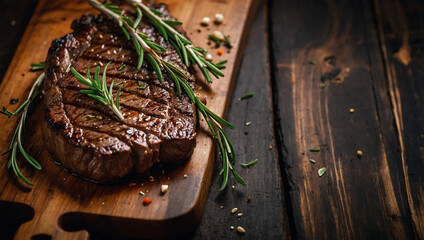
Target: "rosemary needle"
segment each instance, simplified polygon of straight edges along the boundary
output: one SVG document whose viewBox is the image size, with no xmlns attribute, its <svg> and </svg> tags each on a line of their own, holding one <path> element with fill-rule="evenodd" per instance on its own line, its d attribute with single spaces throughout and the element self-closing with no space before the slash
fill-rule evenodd
<svg viewBox="0 0 424 240">
<path fill-rule="evenodd" d="M 319 177 L 320 177 L 325 173 L 327 169 L 324 167 L 323 167 L 319 169 L 318 172 Z"/>
<path fill-rule="evenodd" d="M 118 69 L 120 72 L 126 65 L 126 64 L 122 64 Z"/>
<path fill-rule="evenodd" d="M 254 92 L 249 92 L 251 93 L 248 93 L 242 96 L 238 99 L 240 101 L 251 97 L 254 96 Z"/>
<path fill-rule="evenodd" d="M 258 159 L 255 159 L 250 162 L 248 163 L 241 163 L 241 166 L 245 168 L 248 168 L 252 166 L 258 162 Z"/>
<path fill-rule="evenodd" d="M 227 60 L 220 60 L 222 61 L 218 61 L 215 65 L 222 65 L 227 63 L 229 61 Z"/>
<path fill-rule="evenodd" d="M 29 70 L 33 71 L 44 70 L 44 66 L 45 64 L 44 62 L 41 62 L 37 63 L 31 63 L 30 66 L 33 67 Z"/>
<path fill-rule="evenodd" d="M 224 69 L 227 67 L 223 64 L 225 64 L 229 61 L 225 60 L 222 60 L 220 61 L 216 63 L 215 62 L 215 66 L 219 69 Z"/>
<path fill-rule="evenodd" d="M 141 85 L 141 81 L 139 81 L 137 82 L 138 86 L 137 88 L 139 89 L 143 89 L 142 90 L 146 88 L 146 85 Z"/>
</svg>

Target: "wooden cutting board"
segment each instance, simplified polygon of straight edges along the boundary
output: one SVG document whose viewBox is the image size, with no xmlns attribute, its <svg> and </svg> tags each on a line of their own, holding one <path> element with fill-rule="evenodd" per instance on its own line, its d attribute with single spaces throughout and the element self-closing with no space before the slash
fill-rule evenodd
<svg viewBox="0 0 424 240">
<path fill-rule="evenodd" d="M 32 169 L 20 155 L 17 162 L 22 172 L 35 184 L 32 188 L 17 180 L 13 173 L 7 170 L 8 155 L 1 157 L 0 162 L 0 222 L 11 222 L 22 223 L 15 234 L 15 239 L 29 239 L 33 237 L 51 236 L 55 239 L 88 239 L 89 235 L 140 238 L 162 238 L 179 236 L 190 232 L 199 224 L 211 183 L 212 169 L 215 157 L 213 142 L 202 124 L 198 132 L 197 145 L 191 158 L 186 164 L 174 169 L 151 171 L 155 181 L 149 181 L 146 176 L 132 176 L 121 183 L 112 185 L 101 185 L 83 180 L 65 171 L 55 163 L 44 147 L 40 124 L 43 119 L 43 109 L 35 107 L 28 120 L 25 135 L 24 146 L 41 164 L 43 169 L 39 171 Z M 234 84 L 233 80 L 238 71 L 246 37 L 258 0 L 235 1 L 199 0 L 166 0 L 172 14 L 184 24 L 184 28 L 194 43 L 209 50 L 216 60 L 228 59 L 227 67 L 224 71 L 225 77 L 215 81 L 210 85 L 205 84 L 201 77 L 199 83 L 208 101 L 208 107 L 219 115 L 224 116 Z M 37 7 L 6 74 L 0 86 L 0 105 L 13 110 L 18 106 L 9 104 L 11 98 L 19 98 L 21 103 L 26 97 L 32 84 L 41 72 L 29 72 L 29 63 L 44 61 L 51 41 L 71 32 L 70 26 L 73 19 L 80 17 L 84 13 L 98 13 L 89 6 L 88 1 L 73 1 L 59 0 L 55 1 L 41 0 Z M 207 35 L 215 30 L 219 30 L 226 34 L 230 35 L 234 48 L 220 56 L 207 45 Z M 7 149 L 18 119 L 14 117 L 8 118 L 2 115 L 0 119 L 2 130 L 0 137 L 0 151 L 3 152 Z M 222 13 L 225 19 L 223 24 L 201 27 L 199 23 L 204 16 L 213 17 L 215 13 Z M 144 206 L 142 202 L 144 197 L 139 194 L 141 190 L 154 201 L 148 206 Z M 160 187 L 163 183 L 169 185 L 169 191 L 165 194 L 160 194 Z M 219 187 L 218 183 L 213 183 L 212 187 Z M 135 183 L 135 187 L 128 184 Z"/>
</svg>

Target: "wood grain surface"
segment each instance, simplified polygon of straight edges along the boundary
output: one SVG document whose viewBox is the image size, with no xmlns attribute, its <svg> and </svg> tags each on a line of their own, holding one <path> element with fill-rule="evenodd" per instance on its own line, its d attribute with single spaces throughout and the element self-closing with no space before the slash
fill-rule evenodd
<svg viewBox="0 0 424 240">
<path fill-rule="evenodd" d="M 374 1 L 378 33 L 381 43 L 381 50 L 387 78 L 390 101 L 393 111 L 395 132 L 399 146 L 399 155 L 400 162 L 399 167 L 403 172 L 403 178 L 414 231 L 417 239 L 424 239 L 424 110 L 424 86 L 423 82 L 424 76 L 424 5 L 422 1 L 413 0 L 403 1 L 393 0 L 389 1 Z"/>
<path fill-rule="evenodd" d="M 287 165 L 284 170 L 291 184 L 289 197 L 293 205 L 292 215 L 296 236 L 303 239 L 413 239 L 419 226 L 420 208 L 423 199 L 419 192 L 411 192 L 423 188 L 416 185 L 409 186 L 409 181 L 405 174 L 403 156 L 398 150 L 399 142 L 393 122 L 397 117 L 397 113 L 392 111 L 388 85 L 373 17 L 372 6 L 368 1 L 304 1 L 300 2 L 284 1 L 274 1 L 271 6 L 273 62 L 278 103 L 279 131 L 280 154 Z M 318 169 L 326 166 L 327 170 L 323 177 L 318 177 Z M 418 199 L 414 201 L 415 206 L 410 205 L 411 194 Z M 311 152 L 310 148 L 320 148 L 321 152 Z M 356 153 L 359 149 L 364 153 L 360 158 Z M 416 178 L 422 179 L 422 172 L 417 174 Z M 420 167 L 409 171 L 420 171 Z M 316 160 L 315 164 L 311 163 L 310 159 Z M 414 180 L 419 185 L 421 180 Z M 352 107 L 355 113 L 349 112 Z M 393 9 L 394 4 L 387 9 Z"/>
<path fill-rule="evenodd" d="M 49 235 L 56 239 L 87 239 L 90 233 L 96 236 L 154 238 L 174 237 L 192 231 L 199 223 L 203 210 L 211 180 L 214 154 L 212 141 L 202 123 L 197 139 L 197 146 L 191 159 L 184 165 L 164 173 L 159 168 L 151 174 L 156 180 L 150 183 L 146 177 L 131 176 L 120 184 L 106 186 L 92 183 L 78 178 L 64 171 L 60 166 L 56 165 L 45 149 L 40 131 L 40 124 L 43 119 L 43 109 L 35 108 L 27 124 L 25 144 L 28 151 L 44 166 L 42 171 L 35 171 L 24 164 L 23 158 L 19 158 L 20 166 L 24 174 L 36 185 L 31 189 L 17 181 L 11 172 L 6 170 L 6 161 L 0 161 L 0 168 L 5 174 L 1 175 L 0 184 L 5 187 L 0 188 L 1 210 L 11 217 L 15 211 L 23 212 L 21 222 L 33 216 L 32 220 L 21 225 L 15 234 L 15 239 L 28 239 L 34 236 L 44 236 Z M 203 84 L 203 93 L 208 99 L 208 107 L 219 115 L 223 115 L 227 109 L 229 95 L 234 85 L 231 81 L 240 64 L 240 56 L 245 42 L 243 37 L 253 17 L 256 1 L 246 1 L 240 4 L 235 1 L 226 2 L 208 1 L 186 1 L 182 4 L 175 0 L 163 1 L 167 3 L 172 14 L 185 24 L 185 29 L 194 43 L 208 49 L 207 34 L 211 31 L 218 29 L 229 35 L 235 47 L 226 53 L 222 58 L 228 59 L 227 67 L 224 71 L 226 77 L 215 81 L 210 87 Z M 51 41 L 70 32 L 70 22 L 84 13 L 95 13 L 85 1 L 52 1 L 41 0 L 36 9 L 0 87 L 0 102 L 13 110 L 14 106 L 7 104 L 11 98 L 23 99 L 26 95 L 29 87 L 39 73 L 29 72 L 29 63 L 44 60 Z M 0 137 L 1 151 L 5 151 L 16 123 L 16 118 L 1 117 L 0 122 L 5 129 Z M 211 25 L 207 30 L 199 27 L 199 22 L 204 15 L 212 17 L 215 12 L 222 12 L 227 17 L 223 25 Z M 148 206 L 143 206 L 139 190 L 144 192 L 154 201 Z M 160 194 L 160 184 L 168 184 L 170 189 L 165 195 Z M 137 184 L 133 187 L 129 186 L 130 181 Z M 212 55 L 216 55 L 215 50 L 211 50 Z M 183 178 L 184 173 L 189 178 Z M 198 29 L 203 29 L 199 34 Z"/>
</svg>

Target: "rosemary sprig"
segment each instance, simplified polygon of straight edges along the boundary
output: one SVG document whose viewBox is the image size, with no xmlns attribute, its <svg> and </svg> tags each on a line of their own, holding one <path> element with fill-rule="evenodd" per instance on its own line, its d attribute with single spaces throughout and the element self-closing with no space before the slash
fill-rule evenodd
<svg viewBox="0 0 424 240">
<path fill-rule="evenodd" d="M 205 56 L 208 52 L 204 49 L 199 47 L 195 47 L 190 41 L 175 29 L 174 25 L 181 25 L 181 22 L 163 19 L 161 13 L 155 10 L 148 7 L 140 1 L 134 0 L 127 0 L 127 2 L 136 8 L 140 8 L 144 15 L 159 31 L 162 36 L 172 44 L 177 51 L 184 64 L 188 67 L 190 63 L 198 66 L 208 82 L 211 83 L 212 79 L 210 73 L 217 78 L 225 76 L 219 69 L 216 65 L 206 60 Z"/>
<path fill-rule="evenodd" d="M 123 85 L 120 86 L 117 92 L 115 100 L 112 93 L 114 81 L 113 80 L 108 89 L 106 82 L 106 76 L 107 68 L 110 62 L 105 66 L 103 73 L 101 81 L 99 75 L 100 68 L 101 67 L 97 66 L 95 72 L 94 77 L 91 77 L 89 67 L 87 67 L 87 78 L 84 77 L 77 71 L 71 66 L 71 71 L 78 81 L 83 84 L 89 86 L 89 89 L 80 90 L 81 93 L 83 93 L 105 105 L 114 112 L 118 119 L 122 121 L 124 119 L 122 113 L 120 112 L 119 101 L 119 95 Z"/>
<path fill-rule="evenodd" d="M 16 116 L 22 112 L 18 124 L 16 128 L 10 144 L 8 150 L 2 154 L 2 156 L 10 152 L 11 154 L 7 165 L 8 169 L 12 168 L 13 171 L 17 177 L 29 185 L 33 185 L 34 184 L 24 176 L 19 169 L 17 162 L 17 154 L 18 150 L 31 165 L 38 170 L 41 170 L 41 166 L 37 160 L 36 160 L 26 152 L 22 145 L 23 139 L 23 131 L 24 131 L 27 114 L 29 108 L 32 104 L 34 100 L 39 93 L 38 90 L 44 79 L 45 75 L 43 72 L 37 79 L 31 88 L 30 92 L 26 101 L 22 103 L 15 112 L 11 112 L 4 107 L 0 112 L 1 113 L 9 116 L 10 118 L 12 115 Z"/>
<path fill-rule="evenodd" d="M 170 63 L 162 59 L 155 51 L 167 51 L 163 47 L 148 39 L 148 35 L 136 31 L 136 24 L 129 18 L 122 15 L 117 6 L 113 6 L 109 3 L 102 4 L 95 0 L 90 0 L 90 4 L 95 8 L 100 11 L 113 20 L 120 26 L 127 39 L 132 41 L 139 58 L 137 68 L 141 67 L 144 55 L 160 80 L 162 80 L 162 73 L 160 67 L 163 68 L 174 83 L 177 92 L 180 96 L 182 89 L 196 106 L 197 113 L 203 116 L 213 136 L 217 141 L 220 151 L 220 157 L 223 163 L 223 167 L 220 173 L 221 186 L 220 190 L 223 190 L 228 184 L 229 172 L 231 172 L 237 181 L 246 186 L 245 181 L 237 174 L 233 166 L 235 162 L 235 154 L 232 145 L 222 127 L 222 125 L 234 129 L 233 125 L 217 115 L 207 108 L 195 94 L 185 80 L 188 78 L 181 70 Z M 182 57 L 184 63 L 188 65 L 187 58 L 194 64 L 198 65 L 203 73 L 209 81 L 211 81 L 208 70 L 216 77 L 223 76 L 222 72 L 213 64 L 204 59 L 203 55 L 207 50 L 195 47 L 183 36 L 168 24 L 176 25 L 181 23 L 174 21 L 162 20 L 158 15 L 146 6 L 130 0 L 137 13 L 137 19 L 141 18 L 141 11 L 148 18 L 155 27 L 157 27 L 166 40 L 169 40 Z"/>
</svg>

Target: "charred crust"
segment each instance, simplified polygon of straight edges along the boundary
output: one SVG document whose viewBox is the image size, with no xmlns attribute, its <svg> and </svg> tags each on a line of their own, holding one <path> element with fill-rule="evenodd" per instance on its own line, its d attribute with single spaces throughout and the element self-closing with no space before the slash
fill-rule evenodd
<svg viewBox="0 0 424 240">
<path fill-rule="evenodd" d="M 56 68 L 52 67 L 48 67 L 47 69 L 47 73 L 52 74 L 56 72 Z"/>
<path fill-rule="evenodd" d="M 99 17 L 91 14 L 85 14 L 80 18 L 76 19 L 72 22 L 71 27 L 75 32 L 79 32 L 81 30 L 85 28 L 91 27 L 95 24 L 95 20 Z"/>
</svg>

